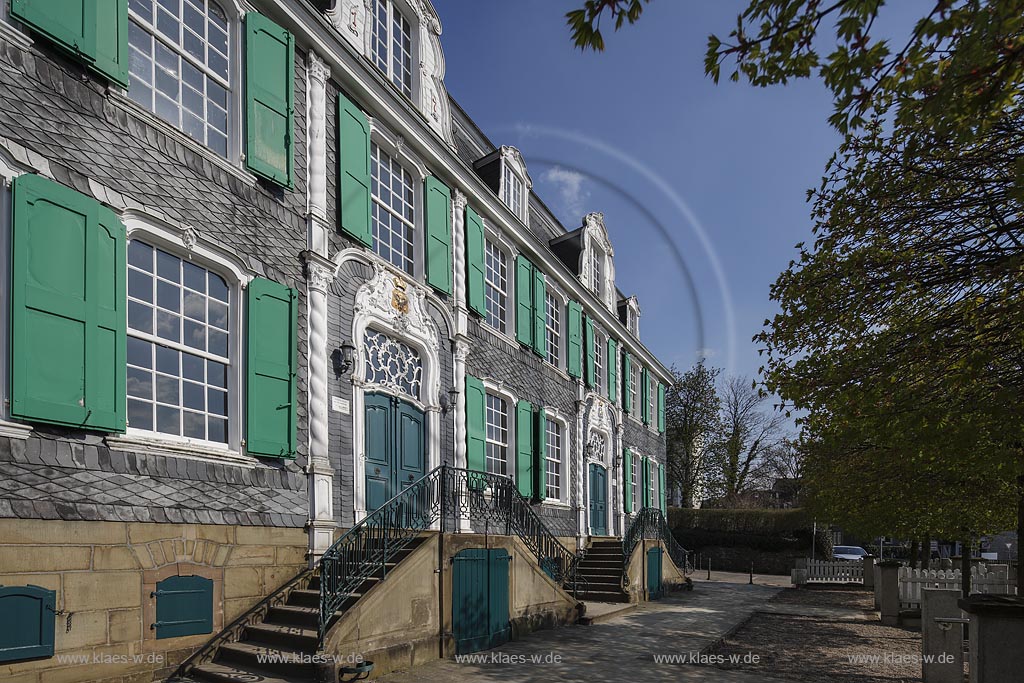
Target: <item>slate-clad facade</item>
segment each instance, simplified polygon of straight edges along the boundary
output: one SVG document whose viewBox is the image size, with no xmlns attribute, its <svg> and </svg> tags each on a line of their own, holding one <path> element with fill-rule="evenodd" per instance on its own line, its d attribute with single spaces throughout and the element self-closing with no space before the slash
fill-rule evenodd
<svg viewBox="0 0 1024 683">
<path fill-rule="evenodd" d="M 0 623 L 0 678 L 38 682 L 55 672 L 70 680 L 158 679 L 218 630 L 321 556 L 332 541 L 408 482 L 442 464 L 507 474 L 566 546 L 621 534 L 641 503 L 664 507 L 664 385 L 671 376 L 639 340 L 639 304 L 616 287 L 613 248 L 600 213 L 591 213 L 567 231 L 533 193 L 525 160 L 515 148 L 493 144 L 445 92 L 440 22 L 427 0 L 253 0 L 0 1 L 0 275 L 8 291 L 0 312 L 0 586 L 37 586 L 19 605 L 54 603 L 59 628 L 37 634 L 31 653 L 154 654 L 136 665 L 105 664 L 77 673 L 52 657 L 21 658 L 11 630 Z M 168 600 L 176 585 L 195 602 Z"/>
</svg>

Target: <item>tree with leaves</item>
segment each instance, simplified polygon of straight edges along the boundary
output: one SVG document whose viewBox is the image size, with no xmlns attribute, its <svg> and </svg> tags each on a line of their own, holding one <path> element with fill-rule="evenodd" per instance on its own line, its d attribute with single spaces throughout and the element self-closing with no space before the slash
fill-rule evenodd
<svg viewBox="0 0 1024 683">
<path fill-rule="evenodd" d="M 683 372 L 672 366 L 673 382 L 666 390 L 666 427 L 668 487 L 681 507 L 693 507 L 709 469 L 710 461 L 706 451 L 721 430 L 719 413 L 721 402 L 717 392 L 716 383 L 720 370 L 709 367 L 702 362 Z"/>
</svg>

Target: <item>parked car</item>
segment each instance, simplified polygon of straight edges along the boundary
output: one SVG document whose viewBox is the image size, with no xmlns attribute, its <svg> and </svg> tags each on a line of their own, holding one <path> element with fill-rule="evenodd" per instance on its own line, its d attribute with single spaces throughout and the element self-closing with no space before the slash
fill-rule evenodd
<svg viewBox="0 0 1024 683">
<path fill-rule="evenodd" d="M 870 554 L 863 548 L 854 546 L 833 546 L 833 559 L 838 560 L 859 560 Z"/>
</svg>

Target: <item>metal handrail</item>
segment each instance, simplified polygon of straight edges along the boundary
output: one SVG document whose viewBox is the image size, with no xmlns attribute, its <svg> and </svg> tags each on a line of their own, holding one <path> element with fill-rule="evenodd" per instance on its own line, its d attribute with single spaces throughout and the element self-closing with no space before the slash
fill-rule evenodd
<svg viewBox="0 0 1024 683">
<path fill-rule="evenodd" d="M 429 472 L 394 496 L 346 532 L 325 552 L 320 561 L 320 603 L 317 644 L 322 645 L 329 623 L 339 608 L 369 579 L 380 573 L 385 574 L 387 562 L 422 533 L 439 521 L 443 532 L 448 523 L 460 519 L 481 523 L 488 529 L 492 523 L 506 535 L 517 535 L 536 557 L 541 568 L 557 583 L 572 587 L 574 594 L 581 579 L 577 570 L 582 554 L 569 551 L 551 532 L 508 476 L 442 465 Z"/>
<path fill-rule="evenodd" d="M 671 530 L 663 513 L 659 508 L 644 507 L 635 514 L 623 537 L 622 545 L 623 557 L 623 577 L 626 582 L 629 558 L 635 547 L 642 539 L 658 539 L 664 542 L 668 550 L 669 556 L 680 570 L 686 573 L 688 551 L 679 544 Z"/>
</svg>

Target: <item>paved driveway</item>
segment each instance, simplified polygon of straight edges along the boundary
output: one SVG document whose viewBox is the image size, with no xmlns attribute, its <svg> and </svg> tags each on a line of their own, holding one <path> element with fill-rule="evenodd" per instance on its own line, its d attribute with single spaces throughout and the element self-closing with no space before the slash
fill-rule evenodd
<svg viewBox="0 0 1024 683">
<path fill-rule="evenodd" d="M 678 593 L 660 601 L 646 604 L 628 613 L 593 626 L 575 626 L 535 632 L 523 639 L 476 655 L 478 661 L 461 663 L 451 660 L 438 660 L 405 672 L 398 672 L 376 679 L 382 683 L 453 683 L 460 681 L 515 683 L 550 683 L 554 681 L 570 681 L 582 683 L 640 683 L 650 681 L 721 681 L 727 683 L 755 683 L 764 677 L 699 665 L 655 661 L 663 656 L 693 657 L 744 619 L 780 590 L 776 587 L 716 581 L 696 583 L 694 591 Z"/>
</svg>

